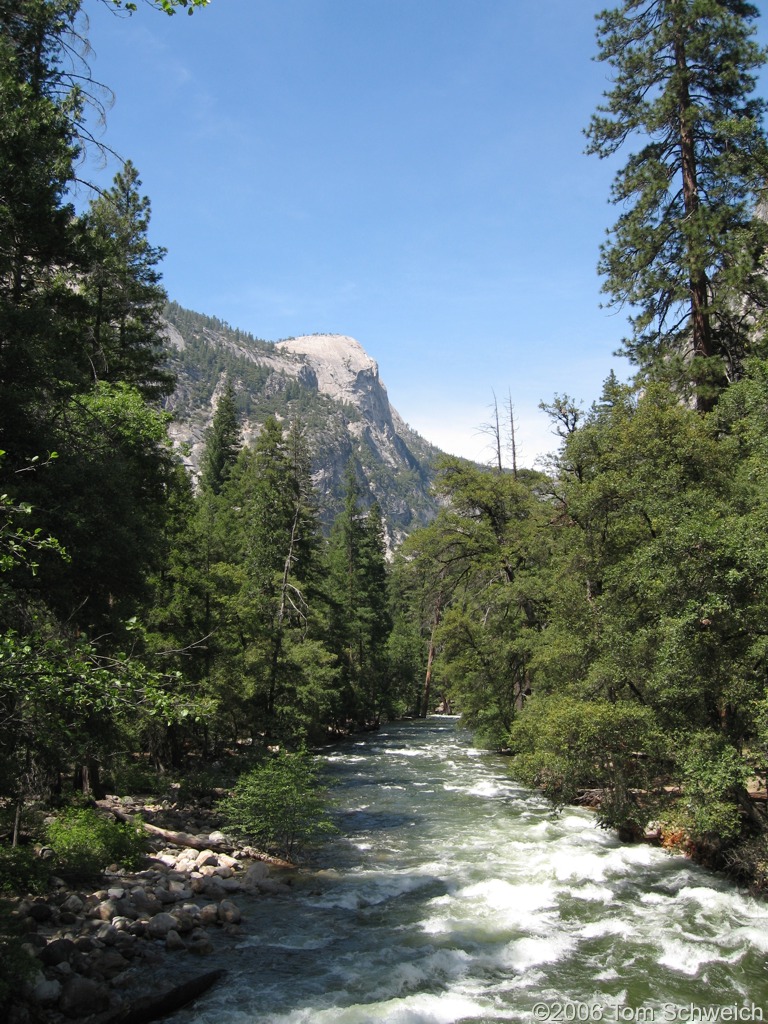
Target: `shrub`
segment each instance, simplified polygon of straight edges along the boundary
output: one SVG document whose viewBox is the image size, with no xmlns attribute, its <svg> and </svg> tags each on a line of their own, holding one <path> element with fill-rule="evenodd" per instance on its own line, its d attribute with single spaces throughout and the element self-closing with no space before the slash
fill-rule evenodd
<svg viewBox="0 0 768 1024">
<path fill-rule="evenodd" d="M 140 867 L 146 848 L 146 839 L 140 825 L 122 824 L 106 818 L 89 808 L 67 810 L 48 826 L 48 841 L 55 854 L 61 871 L 79 877 L 89 877 L 97 874 L 112 862 L 128 868 Z"/>
<path fill-rule="evenodd" d="M 35 855 L 33 851 L 26 847 L 0 847 L 0 894 L 17 895 L 42 892 L 46 888 L 49 872 L 45 862 Z"/>
<path fill-rule="evenodd" d="M 227 830 L 248 840 L 265 851 L 288 858 L 312 840 L 333 830 L 325 805 L 325 794 L 318 783 L 318 769 L 307 753 L 289 754 L 282 753 L 239 777 L 231 795 L 217 805 Z"/>
</svg>

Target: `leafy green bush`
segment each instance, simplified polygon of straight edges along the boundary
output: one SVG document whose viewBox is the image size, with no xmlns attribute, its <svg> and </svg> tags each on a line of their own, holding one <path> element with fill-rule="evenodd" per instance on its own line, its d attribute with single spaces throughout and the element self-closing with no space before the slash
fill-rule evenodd
<svg viewBox="0 0 768 1024">
<path fill-rule="evenodd" d="M 47 884 L 49 872 L 45 862 L 35 855 L 34 851 L 26 847 L 0 847 L 0 893 L 14 895 L 42 892 Z"/>
<path fill-rule="evenodd" d="M 146 848 L 146 839 L 140 825 L 123 824 L 104 818 L 91 808 L 67 810 L 48 826 L 48 841 L 56 856 L 60 870 L 78 877 L 89 877 L 97 874 L 112 862 L 128 868 L 140 867 Z"/>
<path fill-rule="evenodd" d="M 651 710 L 643 706 L 553 695 L 529 701 L 523 714 L 512 724 L 511 739 L 515 774 L 528 784 L 538 787 L 558 806 L 574 802 L 582 789 L 598 789 L 602 791 L 597 816 L 601 825 L 633 832 L 640 831 L 649 817 L 648 811 L 637 806 L 635 791 L 650 789 L 654 768 L 663 761 L 664 745 Z"/>
<path fill-rule="evenodd" d="M 288 858 L 313 839 L 334 830 L 326 810 L 325 795 L 319 784 L 317 766 L 307 753 L 288 754 L 282 753 L 240 776 L 231 795 L 217 805 L 226 829 L 248 840 L 265 851 Z"/>
</svg>

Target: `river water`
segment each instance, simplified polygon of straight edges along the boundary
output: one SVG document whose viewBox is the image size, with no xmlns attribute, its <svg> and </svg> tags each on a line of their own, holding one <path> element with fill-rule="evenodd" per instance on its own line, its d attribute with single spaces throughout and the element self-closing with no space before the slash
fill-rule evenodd
<svg viewBox="0 0 768 1024">
<path fill-rule="evenodd" d="M 324 754 L 340 833 L 296 879 L 292 896 L 263 897 L 249 906 L 248 935 L 230 960 L 228 979 L 184 1015 L 196 1024 L 469 1024 L 509 1021 L 638 1021 L 768 1020 L 768 906 L 697 866 L 644 845 L 626 846 L 596 827 L 590 813 L 572 809 L 554 817 L 545 801 L 510 778 L 508 760 L 473 748 L 454 718 L 433 717 L 429 720 L 395 724 Z"/>
</svg>

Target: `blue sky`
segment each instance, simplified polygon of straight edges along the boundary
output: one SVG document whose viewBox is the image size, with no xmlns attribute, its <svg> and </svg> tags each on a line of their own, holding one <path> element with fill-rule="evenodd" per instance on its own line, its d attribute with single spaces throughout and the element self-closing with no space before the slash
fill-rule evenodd
<svg viewBox="0 0 768 1024">
<path fill-rule="evenodd" d="M 409 424 L 442 449 L 484 461 L 492 457 L 480 425 L 489 420 L 493 394 L 514 404 L 523 463 L 557 446 L 538 403 L 564 392 L 589 404 L 612 367 L 624 378 L 629 368 L 612 354 L 625 332 L 625 315 L 601 308 L 598 248 L 617 212 L 607 202 L 615 165 L 585 155 L 583 130 L 607 85 L 608 68 L 595 61 L 595 15 L 605 0 L 217 0 L 200 13 L 169 18 L 146 7 L 130 18 L 115 17 L 97 0 L 86 0 L 93 74 L 115 92 L 102 141 L 136 164 L 153 208 L 151 241 L 169 249 L 162 270 L 170 298 L 268 340 L 323 331 L 352 335 L 377 361 L 392 402 Z M 111 181 L 114 166 L 84 168 L 84 178 Z"/>
</svg>

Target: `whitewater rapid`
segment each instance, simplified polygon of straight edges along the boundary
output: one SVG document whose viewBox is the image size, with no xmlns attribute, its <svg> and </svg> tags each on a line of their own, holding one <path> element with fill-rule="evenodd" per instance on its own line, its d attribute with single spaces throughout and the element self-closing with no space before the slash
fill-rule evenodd
<svg viewBox="0 0 768 1024">
<path fill-rule="evenodd" d="M 768 1019 L 768 906 L 698 866 L 645 845 L 625 845 L 597 827 L 591 813 L 574 809 L 554 816 L 545 801 L 510 778 L 508 760 L 473 748 L 454 718 L 438 717 L 394 725 L 323 754 L 339 832 L 296 878 L 291 896 L 265 896 L 248 906 L 248 932 L 230 960 L 228 980 L 184 1015 L 195 1024 L 470 1024 L 507 1021 L 671 1021 Z"/>
</svg>

